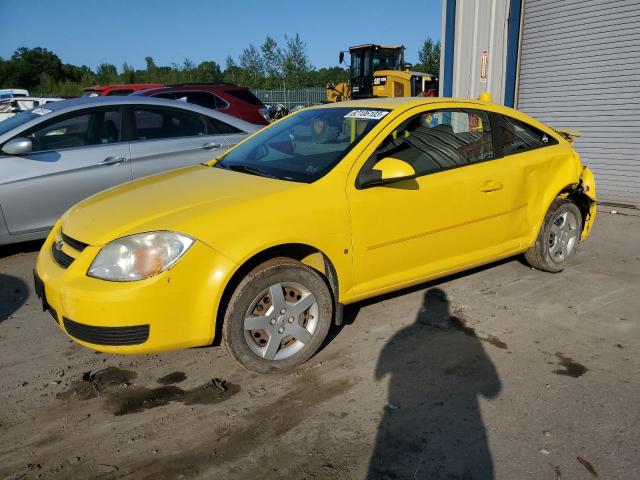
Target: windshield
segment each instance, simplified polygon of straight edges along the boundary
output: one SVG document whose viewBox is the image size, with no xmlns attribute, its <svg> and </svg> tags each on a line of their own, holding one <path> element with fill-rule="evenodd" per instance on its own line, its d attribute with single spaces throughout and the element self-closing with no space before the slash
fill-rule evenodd
<svg viewBox="0 0 640 480">
<path fill-rule="evenodd" d="M 38 113 L 33 113 L 33 110 L 27 110 L 0 122 L 0 136 L 3 135 L 11 130 L 20 126 L 26 123 L 31 120 L 39 117 Z"/>
<path fill-rule="evenodd" d="M 264 130 L 227 153 L 215 166 L 263 176 L 308 183 L 315 181 L 330 171 L 389 111 L 378 109 L 363 109 L 343 107 L 302 110 L 298 113 L 285 118 L 273 126 Z"/>
<path fill-rule="evenodd" d="M 401 51 L 394 49 L 381 49 L 374 54 L 373 63 L 373 71 L 382 70 L 400 70 L 402 66 L 400 64 L 401 55 Z"/>
</svg>

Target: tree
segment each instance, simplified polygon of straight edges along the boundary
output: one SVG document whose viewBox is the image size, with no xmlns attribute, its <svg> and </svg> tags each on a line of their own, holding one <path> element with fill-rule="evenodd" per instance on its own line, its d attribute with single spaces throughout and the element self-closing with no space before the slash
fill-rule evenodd
<svg viewBox="0 0 640 480">
<path fill-rule="evenodd" d="M 157 67 L 152 57 L 150 56 L 146 56 L 148 57 L 145 57 L 146 68 L 147 72 L 151 73 L 151 74 L 155 72 L 157 69 Z"/>
<path fill-rule="evenodd" d="M 267 86 L 271 88 L 278 86 L 283 74 L 283 54 L 273 37 L 267 36 L 261 47 L 261 49 L 267 80 Z"/>
<path fill-rule="evenodd" d="M 136 73 L 134 68 L 130 66 L 127 62 L 124 62 L 123 67 L 123 71 L 121 77 L 123 82 L 126 83 L 135 83 L 136 81 Z"/>
<path fill-rule="evenodd" d="M 252 43 L 249 47 L 244 49 L 240 56 L 240 65 L 249 75 L 253 83 L 251 86 L 255 87 L 260 85 L 261 81 L 260 81 L 264 76 L 264 63 L 259 51 Z"/>
<path fill-rule="evenodd" d="M 54 81 L 60 81 L 64 79 L 64 75 L 60 58 L 54 53 L 39 47 L 31 49 L 22 47 L 16 50 L 12 56 L 10 61 L 9 76 L 5 81 L 15 88 L 25 88 L 31 90 L 38 84 L 41 74 L 46 74 Z"/>
<path fill-rule="evenodd" d="M 98 66 L 96 73 L 96 80 L 98 84 L 108 85 L 117 82 L 118 74 L 116 67 L 112 64 L 107 63 L 103 63 Z"/>
<path fill-rule="evenodd" d="M 300 36 L 296 32 L 295 36 L 290 38 L 285 35 L 285 39 L 286 45 L 283 56 L 283 71 L 286 83 L 290 86 L 294 86 L 297 88 L 304 86 L 308 86 L 309 77 L 309 73 L 313 68 L 309 60 L 307 53 L 307 47 L 305 42 L 301 40 Z"/>
<path fill-rule="evenodd" d="M 208 83 L 220 83 L 222 80 L 222 72 L 219 65 L 214 61 L 202 61 L 195 69 L 195 79 L 198 81 Z"/>
<path fill-rule="evenodd" d="M 434 42 L 431 38 L 427 38 L 418 53 L 419 64 L 415 66 L 415 70 L 434 75 L 439 75 L 440 65 L 440 55 L 441 45 L 439 40 Z"/>
</svg>

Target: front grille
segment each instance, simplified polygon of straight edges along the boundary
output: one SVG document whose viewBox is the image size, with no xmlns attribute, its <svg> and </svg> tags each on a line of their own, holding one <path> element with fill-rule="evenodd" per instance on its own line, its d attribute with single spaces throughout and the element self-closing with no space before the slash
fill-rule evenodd
<svg viewBox="0 0 640 480">
<path fill-rule="evenodd" d="M 144 325 L 121 327 L 101 327 L 82 324 L 63 317 L 64 326 L 67 333 L 79 340 L 98 345 L 109 345 L 113 346 L 124 345 L 134 345 L 141 344 L 147 341 L 149 337 L 150 325 Z"/>
<path fill-rule="evenodd" d="M 68 245 L 72 248 L 81 252 L 89 245 L 87 244 L 79 241 L 68 236 L 63 233 L 65 232 L 61 232 L 61 237 L 63 242 Z"/>
<path fill-rule="evenodd" d="M 52 247 L 52 251 L 53 257 L 60 266 L 66 269 L 74 262 L 74 258 L 66 254 L 66 253 L 59 249 L 56 243 L 53 243 Z"/>
</svg>

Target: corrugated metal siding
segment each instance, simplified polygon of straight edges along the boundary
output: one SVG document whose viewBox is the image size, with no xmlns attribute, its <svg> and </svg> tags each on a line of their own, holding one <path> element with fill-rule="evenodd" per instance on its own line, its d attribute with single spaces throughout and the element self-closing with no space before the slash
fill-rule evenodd
<svg viewBox="0 0 640 480">
<path fill-rule="evenodd" d="M 525 0 L 523 18 L 517 108 L 552 126 L 581 131 L 583 136 L 577 140 L 576 147 L 585 163 L 595 172 L 598 192 L 601 200 L 640 205 L 640 28 L 640 2 L 636 0 L 615 0 L 604 2 L 600 0 L 569 1 L 561 0 Z"/>
<path fill-rule="evenodd" d="M 506 54 L 507 36 L 507 25 L 510 0 L 458 0 L 456 6 L 456 17 L 452 97 L 477 98 L 483 92 L 488 91 L 492 93 L 494 103 L 502 103 L 504 98 L 504 67 Z M 486 81 L 480 81 L 482 51 L 487 51 L 488 56 Z M 443 48 L 447 48 L 446 43 Z"/>
</svg>

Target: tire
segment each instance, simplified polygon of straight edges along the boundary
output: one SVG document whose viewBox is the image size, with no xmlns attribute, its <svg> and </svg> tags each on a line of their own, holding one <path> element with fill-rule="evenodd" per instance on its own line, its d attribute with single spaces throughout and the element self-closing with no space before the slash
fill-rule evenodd
<svg viewBox="0 0 640 480">
<path fill-rule="evenodd" d="M 582 215 L 575 203 L 570 200 L 562 198 L 556 198 L 549 208 L 546 214 L 536 241 L 525 254 L 525 258 L 529 265 L 540 270 L 555 273 L 562 271 L 575 255 L 582 230 Z"/>
<path fill-rule="evenodd" d="M 222 334 L 223 344 L 235 360 L 248 370 L 258 373 L 278 373 L 290 371 L 307 361 L 316 353 L 325 339 L 331 324 L 333 315 L 333 299 L 327 284 L 321 275 L 309 267 L 292 259 L 282 257 L 265 262 L 251 271 L 239 284 L 231 297 L 225 313 Z"/>
</svg>

